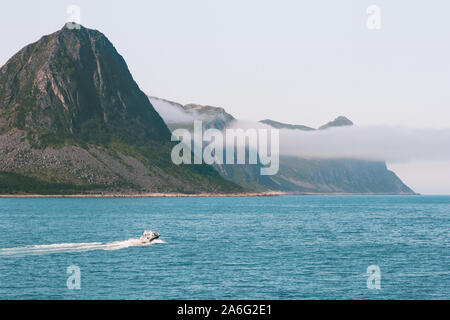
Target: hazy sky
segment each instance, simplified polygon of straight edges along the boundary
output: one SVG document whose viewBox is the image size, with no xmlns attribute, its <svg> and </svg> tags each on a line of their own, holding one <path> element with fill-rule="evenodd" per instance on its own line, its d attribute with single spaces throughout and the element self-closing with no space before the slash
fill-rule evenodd
<svg viewBox="0 0 450 320">
<path fill-rule="evenodd" d="M 100 30 L 109 38 L 124 57 L 141 89 L 149 94 L 183 103 L 196 103 L 221 106 L 239 119 L 259 120 L 269 118 L 280 121 L 317 127 L 343 114 L 359 125 L 400 125 L 410 127 L 450 128 L 450 0 L 384 0 L 329 0 L 299 1 L 232 0 L 86 1 L 45 0 L 35 1 L 14 0 L 2 3 L 0 25 L 1 34 L 0 65 L 4 64 L 13 54 L 26 45 L 61 28 L 68 17 L 66 10 L 68 5 L 75 4 L 81 8 L 82 25 Z M 368 6 L 375 4 L 381 8 L 381 30 L 369 30 L 366 25 Z M 410 165 L 396 170 L 411 174 Z"/>
<path fill-rule="evenodd" d="M 216 0 L 104 1 L 26 1 L 16 0 L 2 3 L 0 64 L 4 64 L 8 58 L 25 45 L 61 28 L 67 17 L 66 9 L 69 4 L 80 5 L 82 25 L 100 30 L 110 39 L 129 64 L 131 70 L 141 88 L 150 94 L 185 103 L 193 102 L 221 106 L 239 118 L 253 120 L 271 118 L 280 121 L 318 126 L 341 114 L 347 116 L 359 124 L 396 124 L 425 127 L 448 127 L 450 120 L 450 43 L 450 2 L 446 0 L 425 1 L 402 0 L 388 1 L 343 0 L 313 1 Z M 381 8 L 382 30 L 368 30 L 366 8 L 374 3 Z"/>
</svg>

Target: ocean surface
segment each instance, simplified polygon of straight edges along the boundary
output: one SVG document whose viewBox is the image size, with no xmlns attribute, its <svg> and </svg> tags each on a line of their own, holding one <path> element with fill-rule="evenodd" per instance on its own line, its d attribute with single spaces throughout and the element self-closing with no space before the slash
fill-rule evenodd
<svg viewBox="0 0 450 320">
<path fill-rule="evenodd" d="M 261 198 L 163 198 L 127 199 L 0 199 L 0 299 L 450 299 L 450 197 L 440 196 L 285 196 Z M 380 289 L 368 289 L 367 268 L 373 264 L 380 269 Z M 80 269 L 80 290 L 69 290 L 67 268 L 74 265 Z M 162 233 L 159 241 L 143 247 L 138 239 L 145 229 Z"/>
</svg>

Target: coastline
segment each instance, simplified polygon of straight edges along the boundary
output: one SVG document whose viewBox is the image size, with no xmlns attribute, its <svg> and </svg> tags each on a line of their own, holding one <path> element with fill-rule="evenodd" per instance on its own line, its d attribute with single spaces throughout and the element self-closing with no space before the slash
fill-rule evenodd
<svg viewBox="0 0 450 320">
<path fill-rule="evenodd" d="M 301 195 L 306 196 L 378 196 L 382 195 L 387 196 L 387 195 L 394 196 L 410 195 L 419 196 L 419 193 L 407 194 L 387 194 L 365 193 L 311 193 L 305 192 L 299 193 L 272 191 L 265 192 L 257 192 L 235 193 L 228 194 L 222 193 L 217 194 L 213 193 L 186 194 L 180 193 L 153 193 L 131 194 L 118 193 L 116 194 L 95 194 L 51 195 L 26 194 L 22 195 L 21 194 L 9 195 L 0 195 L 0 199 L 6 198 L 232 198 L 255 197 L 274 197 L 294 195 L 301 196 Z"/>
<path fill-rule="evenodd" d="M 0 198 L 195 198 L 218 197 L 216 198 L 229 197 L 275 197 L 280 196 L 287 195 L 287 193 L 281 192 L 251 192 L 247 193 L 225 194 L 204 193 L 196 194 L 168 193 L 154 193 L 132 194 L 85 194 L 63 195 L 0 195 Z"/>
</svg>

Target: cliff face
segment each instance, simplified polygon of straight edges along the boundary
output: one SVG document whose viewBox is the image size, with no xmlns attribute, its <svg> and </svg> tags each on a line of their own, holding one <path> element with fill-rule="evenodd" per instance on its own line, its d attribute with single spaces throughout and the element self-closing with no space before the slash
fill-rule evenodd
<svg viewBox="0 0 450 320">
<path fill-rule="evenodd" d="M 380 162 L 351 159 L 304 159 L 296 157 L 282 157 L 280 159 L 280 170 L 275 176 L 260 176 L 260 165 L 214 165 L 222 176 L 244 187 L 252 190 L 263 191 L 271 190 L 291 193 L 326 194 L 332 193 L 343 194 L 415 194 L 412 190 L 402 182 L 394 172 L 388 170 L 384 162 Z"/>
<path fill-rule="evenodd" d="M 210 166 L 175 166 L 171 161 L 170 152 L 173 145 L 170 141 L 171 133 L 162 119 L 133 79 L 124 60 L 105 36 L 100 32 L 82 27 L 80 30 L 64 28 L 59 31 L 44 37 L 23 49 L 10 59 L 0 70 L 0 192 L 26 192 L 39 193 L 42 187 L 57 191 L 59 186 L 69 192 L 89 191 L 152 192 L 225 192 L 243 189 L 223 179 Z M 12 188 L 14 178 L 34 187 L 24 190 L 18 183 L 16 188 Z"/>
</svg>

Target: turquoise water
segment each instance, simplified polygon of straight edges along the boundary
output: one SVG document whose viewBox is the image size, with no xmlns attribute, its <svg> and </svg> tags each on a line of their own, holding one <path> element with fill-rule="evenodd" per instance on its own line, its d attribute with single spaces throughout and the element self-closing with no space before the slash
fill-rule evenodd
<svg viewBox="0 0 450 320">
<path fill-rule="evenodd" d="M 273 198 L 163 198 L 141 199 L 0 199 L 0 299 L 450 299 L 450 258 L 449 241 L 450 219 L 450 197 L 418 196 L 286 196 Z M 368 289 L 366 270 L 369 265 L 378 265 L 381 271 L 381 290 Z M 68 290 L 66 283 L 69 276 L 65 271 L 72 264 L 81 269 L 81 290 Z M 162 241 L 148 246 L 141 246 L 137 240 L 145 228 L 160 232 Z"/>
</svg>

